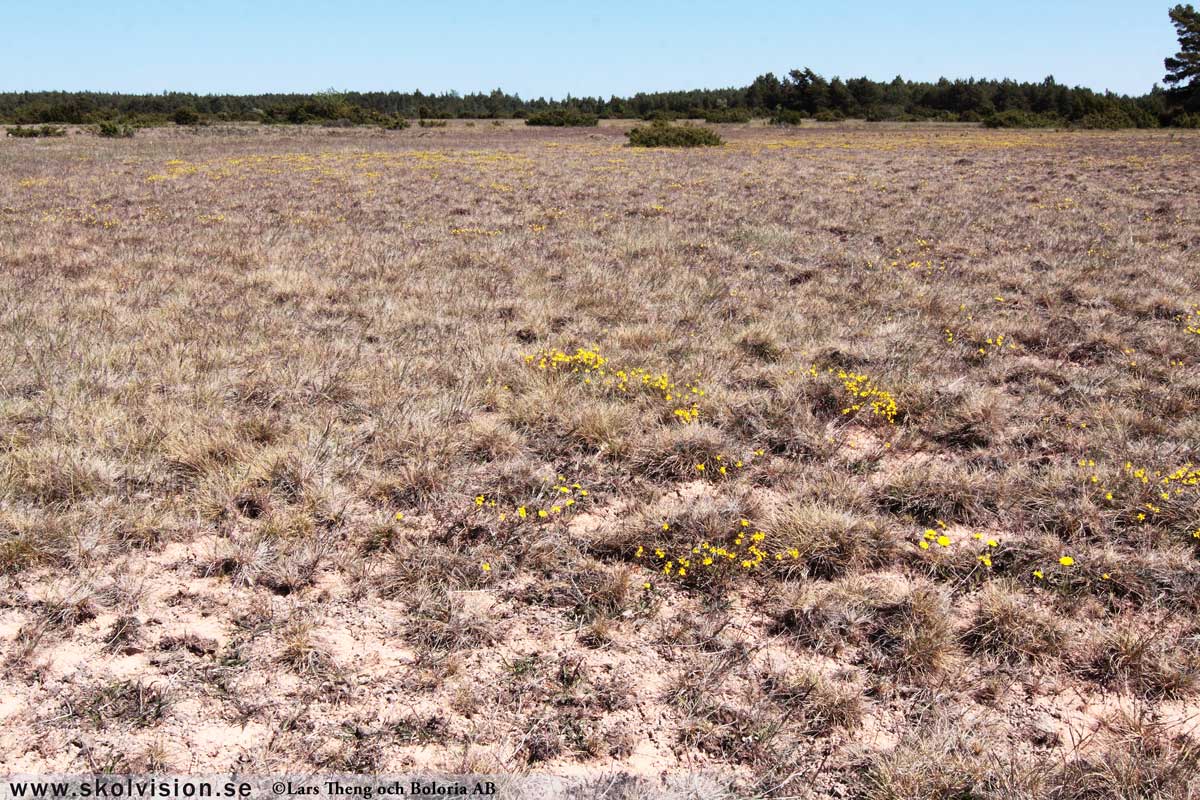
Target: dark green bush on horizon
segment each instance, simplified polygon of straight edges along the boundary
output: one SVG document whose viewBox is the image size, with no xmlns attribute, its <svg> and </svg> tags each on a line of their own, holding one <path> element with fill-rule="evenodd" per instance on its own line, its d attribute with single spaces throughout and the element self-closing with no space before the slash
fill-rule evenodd
<svg viewBox="0 0 1200 800">
<path fill-rule="evenodd" d="M 67 135 L 67 131 L 62 127 L 50 125 L 43 125 L 39 127 L 20 128 L 6 128 L 6 132 L 8 136 L 16 138 L 32 138 L 55 137 L 62 137 Z"/>
<path fill-rule="evenodd" d="M 1008 110 L 990 115 L 983 120 L 984 127 L 991 128 L 1048 128 L 1061 127 L 1064 123 L 1060 117 L 1047 114 L 1038 114 L 1026 111 L 1016 110 Z"/>
<path fill-rule="evenodd" d="M 750 110 L 743 108 L 725 108 L 721 109 L 712 109 L 703 113 L 702 117 L 706 123 L 747 123 L 751 121 L 752 117 Z"/>
<path fill-rule="evenodd" d="M 720 136 L 714 131 L 703 127 L 685 124 L 681 125 L 673 125 L 665 121 L 657 121 L 648 126 L 637 126 L 626 133 L 631 147 L 691 147 L 718 146 L 724 143 Z"/>
<path fill-rule="evenodd" d="M 132 138 L 135 134 L 136 128 L 132 125 L 114 121 L 102 121 L 97 127 L 96 131 L 98 136 L 106 138 Z"/>
<path fill-rule="evenodd" d="M 185 126 L 199 126 L 202 122 L 202 118 L 198 111 L 194 108 L 189 106 L 184 106 L 177 109 L 172 116 L 173 121 L 176 125 Z"/>
<path fill-rule="evenodd" d="M 778 126 L 800 126 L 809 115 L 806 112 L 787 109 L 778 109 L 770 119 L 770 124 Z"/>
<path fill-rule="evenodd" d="M 593 127 L 598 125 L 598 117 L 593 114 L 587 114 L 571 108 L 559 108 L 534 113 L 525 119 L 525 124 L 529 126 L 574 127 Z"/>
</svg>

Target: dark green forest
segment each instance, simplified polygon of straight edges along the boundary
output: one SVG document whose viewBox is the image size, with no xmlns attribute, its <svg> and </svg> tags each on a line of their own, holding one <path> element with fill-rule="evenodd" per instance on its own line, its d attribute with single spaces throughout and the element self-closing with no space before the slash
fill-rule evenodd
<svg viewBox="0 0 1200 800">
<path fill-rule="evenodd" d="M 568 97 L 562 100 L 528 99 L 497 89 L 489 93 L 454 93 L 325 91 L 311 94 L 201 95 L 187 93 L 135 94 L 45 91 L 0 93 L 0 122 L 23 124 L 99 124 L 105 122 L 137 126 L 175 123 L 189 125 L 218 121 L 256 121 L 275 124 L 375 124 L 403 128 L 406 119 L 523 118 L 534 124 L 591 125 L 602 118 L 676 119 L 697 118 L 712 122 L 744 122 L 753 116 L 767 117 L 777 124 L 795 124 L 809 118 L 825 121 L 854 118 L 872 121 L 942 121 L 979 122 L 995 127 L 1143 128 L 1165 126 L 1200 127 L 1200 12 L 1181 4 L 1168 12 L 1180 40 L 1180 52 L 1165 59 L 1167 89 L 1155 86 L 1143 96 L 1131 97 L 1060 84 L 1051 76 L 1038 83 L 976 79 L 917 82 L 900 78 L 885 83 L 865 78 L 826 78 L 810 69 L 795 69 L 780 77 L 768 72 L 744 87 L 639 93 L 630 97 Z"/>
</svg>

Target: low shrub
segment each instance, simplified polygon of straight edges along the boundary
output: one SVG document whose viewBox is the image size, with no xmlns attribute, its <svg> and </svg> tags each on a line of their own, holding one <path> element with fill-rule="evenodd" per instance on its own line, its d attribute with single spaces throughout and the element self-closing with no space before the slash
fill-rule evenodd
<svg viewBox="0 0 1200 800">
<path fill-rule="evenodd" d="M 808 115 L 801 111 L 782 109 L 776 111 L 770 120 L 770 124 L 781 126 L 797 126 L 801 125 Z"/>
<path fill-rule="evenodd" d="M 25 127 L 7 128 L 6 131 L 8 136 L 16 138 L 62 137 L 67 135 L 66 129 L 58 126 L 48 125 L 42 125 L 38 127 Z"/>
<path fill-rule="evenodd" d="M 1095 112 L 1084 116 L 1074 123 L 1074 127 L 1085 129 L 1104 130 L 1115 130 L 1136 127 L 1134 121 L 1125 112 L 1115 109 L 1111 109 L 1103 112 Z"/>
<path fill-rule="evenodd" d="M 598 125 L 598 116 L 589 114 L 570 108 L 554 109 L 533 113 L 524 121 L 527 126 L 576 127 L 592 127 Z"/>
<path fill-rule="evenodd" d="M 1061 126 L 1063 121 L 1055 116 L 1019 110 L 1009 110 L 990 115 L 983 120 L 983 126 L 990 128 L 1049 128 Z"/>
<path fill-rule="evenodd" d="M 108 138 L 132 138 L 135 134 L 135 130 L 134 126 L 114 121 L 102 121 L 97 127 L 96 132 L 98 136 Z"/>
<path fill-rule="evenodd" d="M 423 128 L 446 128 L 449 123 L 445 120 L 419 119 L 418 122 L 419 126 Z"/>
<path fill-rule="evenodd" d="M 199 126 L 202 122 L 202 118 L 198 111 L 191 107 L 185 106 L 177 109 L 172 116 L 174 123 L 181 126 Z"/>
<path fill-rule="evenodd" d="M 706 128 L 692 125 L 672 125 L 664 121 L 657 121 L 648 126 L 638 126 L 627 132 L 630 147 L 691 147 L 718 146 L 725 143 L 716 132 Z"/>
</svg>

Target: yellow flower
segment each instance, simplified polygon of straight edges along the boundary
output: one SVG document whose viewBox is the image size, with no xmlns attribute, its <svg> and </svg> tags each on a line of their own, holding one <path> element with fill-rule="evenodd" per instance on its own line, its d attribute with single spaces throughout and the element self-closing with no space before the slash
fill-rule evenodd
<svg viewBox="0 0 1200 800">
<path fill-rule="evenodd" d="M 395 518 L 398 522 L 404 519 L 404 517 L 403 513 L 398 511 L 399 512 L 396 512 Z"/>
<path fill-rule="evenodd" d="M 698 463 L 700 464 L 696 464 L 695 469 L 702 472 L 705 470 L 705 465 L 702 463 Z"/>
<path fill-rule="evenodd" d="M 539 509 L 538 512 L 538 517 L 541 518 L 545 518 L 548 516 L 547 512 L 543 509 Z"/>
<path fill-rule="evenodd" d="M 937 538 L 937 544 L 943 547 L 947 547 L 951 544 L 951 540 L 948 536 L 942 535 Z"/>
<path fill-rule="evenodd" d="M 491 566 L 489 562 L 482 562 L 481 567 L 482 571 L 486 572 L 490 572 Z"/>
<path fill-rule="evenodd" d="M 1042 570 L 1036 568 L 1032 573 L 1035 578 L 1040 579 L 1044 579 L 1044 574 Z"/>
<path fill-rule="evenodd" d="M 1071 566 L 1075 563 L 1073 557 L 1069 556 L 1063 556 L 1059 559 L 1059 563 L 1063 566 Z"/>
<path fill-rule="evenodd" d="M 661 526 L 663 531 L 668 531 L 670 526 L 669 527 L 669 523 L 665 523 Z"/>
<path fill-rule="evenodd" d="M 526 518 L 527 514 L 526 507 L 522 506 L 518 508 L 518 516 L 523 519 Z"/>
</svg>

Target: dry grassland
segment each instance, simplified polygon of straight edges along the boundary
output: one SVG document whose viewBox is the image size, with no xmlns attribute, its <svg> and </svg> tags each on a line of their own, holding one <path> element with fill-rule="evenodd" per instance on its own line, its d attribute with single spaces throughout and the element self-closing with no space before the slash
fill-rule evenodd
<svg viewBox="0 0 1200 800">
<path fill-rule="evenodd" d="M 0 140 L 0 761 L 4 771 L 387 772 L 434 770 L 557 775 L 585 784 L 579 796 L 752 795 L 889 798 L 1191 797 L 1200 791 L 1200 194 L 1200 137 L 1183 133 L 1017 133 L 953 127 L 727 128 L 725 147 L 691 151 L 629 150 L 618 126 L 552 131 L 482 123 L 398 132 L 241 127 L 144 131 L 135 139 Z"/>
</svg>

